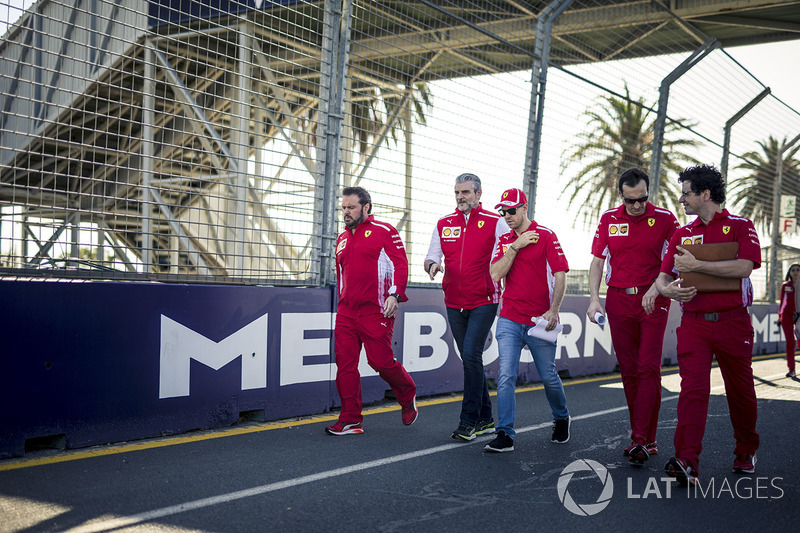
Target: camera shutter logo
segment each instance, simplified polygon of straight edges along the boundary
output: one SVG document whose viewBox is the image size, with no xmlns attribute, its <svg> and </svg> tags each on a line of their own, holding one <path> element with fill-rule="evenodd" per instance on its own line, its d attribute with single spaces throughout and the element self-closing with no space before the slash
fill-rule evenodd
<svg viewBox="0 0 800 533">
<path fill-rule="evenodd" d="M 579 516 L 592 516 L 602 511 L 610 502 L 613 492 L 613 480 L 605 467 L 599 463 L 595 461 L 587 459 L 580 459 L 571 463 L 562 471 L 557 484 L 557 492 L 560 500 L 567 510 Z M 593 472 L 603 484 L 602 492 L 595 503 L 583 504 L 576 503 L 568 491 L 567 488 L 575 473 L 583 471 Z"/>
</svg>

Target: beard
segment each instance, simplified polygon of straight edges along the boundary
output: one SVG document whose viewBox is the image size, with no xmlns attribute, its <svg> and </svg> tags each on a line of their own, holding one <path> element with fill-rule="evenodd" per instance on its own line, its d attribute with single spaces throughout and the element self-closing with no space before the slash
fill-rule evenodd
<svg viewBox="0 0 800 533">
<path fill-rule="evenodd" d="M 462 213 L 470 211 L 477 205 L 477 201 L 473 204 L 468 203 L 470 202 L 465 201 L 457 203 L 457 209 L 461 211 Z"/>
<path fill-rule="evenodd" d="M 364 221 L 365 218 L 363 205 L 361 211 L 358 217 L 353 218 L 349 218 L 348 222 L 348 217 L 344 217 L 345 226 L 351 230 L 355 230 L 360 223 Z"/>
</svg>

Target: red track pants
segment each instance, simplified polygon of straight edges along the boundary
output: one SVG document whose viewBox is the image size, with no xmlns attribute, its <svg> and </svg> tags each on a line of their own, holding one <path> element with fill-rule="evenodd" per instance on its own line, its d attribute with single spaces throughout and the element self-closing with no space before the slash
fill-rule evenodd
<svg viewBox="0 0 800 533">
<path fill-rule="evenodd" d="M 786 348 L 787 364 L 789 371 L 795 371 L 795 345 L 796 343 L 794 335 L 794 324 L 790 321 L 781 321 L 782 326 L 786 342 Z"/>
<path fill-rule="evenodd" d="M 661 401 L 661 367 L 663 342 L 668 316 L 670 301 L 662 296 L 657 296 L 653 313 L 646 314 L 641 304 L 646 288 L 633 296 L 610 287 L 606 297 L 606 307 L 612 340 L 618 362 L 629 412 L 632 439 L 637 445 L 656 441 L 656 433 Z"/>
<path fill-rule="evenodd" d="M 677 331 L 677 347 L 681 386 L 677 410 L 678 419 L 674 440 L 676 457 L 686 460 L 695 470 L 699 472 L 699 461 L 706 424 L 710 392 L 710 375 L 713 355 L 717 359 L 724 381 L 730 417 L 736 442 L 734 454 L 753 454 L 759 446 L 759 436 L 756 431 L 757 405 L 752 368 L 753 331 L 750 316 L 745 308 L 737 316 L 713 322 L 686 312 Z"/>
<path fill-rule="evenodd" d="M 415 383 L 403 366 L 395 359 L 391 344 L 394 322 L 394 318 L 386 318 L 379 312 L 360 315 L 354 319 L 337 314 L 334 332 L 334 346 L 337 366 L 336 385 L 341 401 L 341 411 L 339 419 L 346 424 L 358 423 L 362 421 L 362 404 L 361 379 L 358 369 L 359 359 L 362 343 L 366 352 L 368 363 L 390 386 L 401 406 L 407 406 L 411 404 L 416 393 Z"/>
</svg>

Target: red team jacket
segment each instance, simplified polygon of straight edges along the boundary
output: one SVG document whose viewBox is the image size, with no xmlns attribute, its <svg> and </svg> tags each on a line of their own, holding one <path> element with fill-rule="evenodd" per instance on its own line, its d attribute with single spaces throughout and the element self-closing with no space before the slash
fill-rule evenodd
<svg viewBox="0 0 800 533">
<path fill-rule="evenodd" d="M 795 323 L 793 318 L 795 311 L 795 299 L 793 283 L 789 280 L 784 282 L 781 287 L 779 315 L 781 321 L 791 323 Z"/>
<path fill-rule="evenodd" d="M 382 312 L 385 300 L 391 294 L 400 294 L 400 301 L 407 301 L 406 290 L 408 275 L 408 261 L 402 241 L 396 229 L 389 224 L 378 222 L 371 215 L 353 231 L 348 228 L 338 236 L 336 247 L 336 258 L 337 280 L 339 299 L 337 313 L 354 318 L 363 313 Z"/>
<path fill-rule="evenodd" d="M 693 244 L 735 242 L 739 243 L 738 259 L 746 259 L 754 262 L 754 269 L 759 268 L 761 263 L 761 252 L 759 239 L 753 224 L 749 219 L 732 215 L 725 209 L 720 213 L 716 213 L 707 227 L 699 218 L 675 231 L 661 265 L 661 271 L 677 278 L 678 273 L 674 266 L 674 256 L 677 252 L 676 247 L 685 244 Z M 742 278 L 739 291 L 731 292 L 699 293 L 691 300 L 682 304 L 683 310 L 694 312 L 724 312 L 751 305 L 753 300 L 753 292 L 750 278 Z"/>
<path fill-rule="evenodd" d="M 504 290 L 502 296 L 502 305 L 499 316 L 523 324 L 534 325 L 530 318 L 542 316 L 550 307 L 555 284 L 554 273 L 569 270 L 568 263 L 557 237 L 553 231 L 532 221 L 530 226 L 523 231 L 536 231 L 539 235 L 538 240 L 518 251 L 513 263 L 504 280 Z M 492 263 L 497 262 L 506 252 L 508 247 L 515 242 L 518 237 L 513 229 L 500 237 Z"/>
<path fill-rule="evenodd" d="M 608 287 L 624 288 L 651 285 L 658 275 L 663 258 L 671 237 L 679 227 L 677 220 L 670 211 L 656 207 L 648 202 L 644 213 L 637 217 L 630 217 L 623 205 L 605 212 L 602 216 L 592 244 L 592 254 L 596 257 L 606 259 L 606 271 L 605 280 Z"/>
<path fill-rule="evenodd" d="M 499 284 L 493 281 L 490 274 L 490 263 L 496 242 L 496 229 L 500 216 L 485 210 L 481 207 L 472 208 L 466 224 L 464 215 L 458 210 L 440 219 L 436 225 L 444 258 L 444 274 L 442 284 L 446 306 L 459 309 L 473 309 L 486 304 L 498 303 L 500 289 Z"/>
</svg>

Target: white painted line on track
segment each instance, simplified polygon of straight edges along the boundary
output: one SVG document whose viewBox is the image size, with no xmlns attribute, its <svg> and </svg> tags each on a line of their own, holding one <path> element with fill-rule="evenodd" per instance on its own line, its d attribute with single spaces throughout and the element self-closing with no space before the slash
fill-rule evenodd
<svg viewBox="0 0 800 533">
<path fill-rule="evenodd" d="M 241 499 L 353 473 L 422 457 L 483 442 L 488 439 L 477 439 L 468 443 L 453 443 L 349 466 L 229 493 L 154 510 L 130 516 L 96 520 L 67 530 L 67 533 L 91 533 L 114 530 L 174 515 L 215 505 L 227 503 Z M 570 417 L 572 421 L 587 419 L 627 410 L 627 405 L 618 407 Z M 518 429 L 515 433 L 523 433 L 553 426 L 551 421 Z M 662 398 L 662 402 L 678 399 L 678 394 Z M 783 373 L 761 379 L 770 380 L 783 377 Z M 724 384 L 711 388 L 712 391 L 724 388 Z"/>
</svg>

